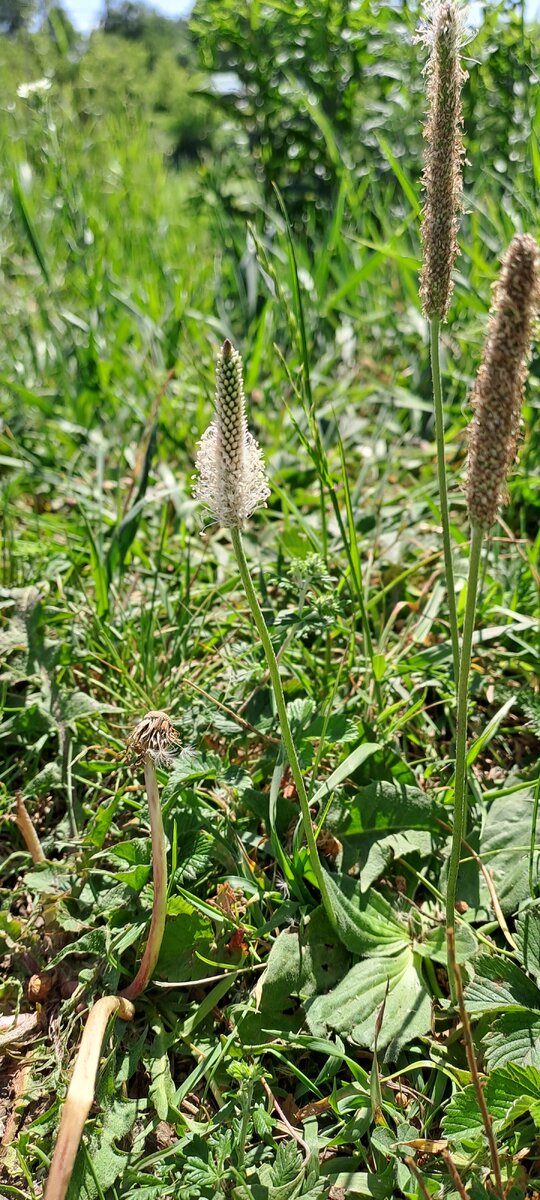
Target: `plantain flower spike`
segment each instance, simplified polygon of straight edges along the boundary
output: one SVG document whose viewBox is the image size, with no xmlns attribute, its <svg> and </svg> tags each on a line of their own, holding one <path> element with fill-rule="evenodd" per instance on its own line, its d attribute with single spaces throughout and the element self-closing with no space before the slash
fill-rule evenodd
<svg viewBox="0 0 540 1200">
<path fill-rule="evenodd" d="M 540 304 L 540 258 L 538 245 L 531 235 L 517 234 L 512 240 L 503 259 L 499 279 L 495 283 L 483 359 L 471 397 L 474 413 L 469 432 L 469 452 L 467 486 L 468 511 L 471 523 L 487 530 L 495 521 L 500 503 L 504 500 L 506 480 L 515 458 L 528 357 L 535 318 Z"/>
<path fill-rule="evenodd" d="M 239 528 L 256 509 L 265 505 L 270 493 L 261 449 L 247 427 L 243 378 L 242 358 L 229 340 L 225 340 L 218 354 L 216 372 L 215 417 L 199 443 L 196 464 L 198 476 L 193 493 L 221 526 Z"/>
<path fill-rule="evenodd" d="M 420 295 L 425 317 L 445 320 L 453 290 L 452 273 L 458 250 L 457 237 L 462 191 L 462 162 L 463 156 L 461 91 L 466 75 L 460 64 L 460 47 L 462 16 L 456 0 L 438 0 L 430 6 L 431 18 L 425 25 L 421 38 L 432 47 L 426 69 L 427 81 L 428 117 L 424 132 L 426 144 L 422 182 L 425 194 L 422 229 L 422 240 L 424 255 L 420 279 Z"/>
</svg>

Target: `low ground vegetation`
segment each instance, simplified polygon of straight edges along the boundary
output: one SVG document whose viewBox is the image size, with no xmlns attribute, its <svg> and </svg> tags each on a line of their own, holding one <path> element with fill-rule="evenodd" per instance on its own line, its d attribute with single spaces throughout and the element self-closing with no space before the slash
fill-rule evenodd
<svg viewBox="0 0 540 1200">
<path fill-rule="evenodd" d="M 0 355 L 2 506 L 1 670 L 2 703 L 0 934 L 1 1196 L 42 1197 L 72 1065 L 89 1006 L 130 986 L 145 946 L 153 900 L 151 845 L 143 764 L 126 742 L 149 710 L 165 710 L 179 742 L 157 766 L 168 859 L 166 922 L 159 960 L 129 1022 L 116 1021 L 105 1039 L 96 1092 L 68 1195 L 93 1200 L 233 1197 L 238 1200 L 446 1195 L 486 1200 L 499 1186 L 473 1079 L 478 1072 L 498 1149 L 501 1191 L 518 1200 L 540 1189 L 540 954 L 538 798 L 539 360 L 532 356 L 523 412 L 523 439 L 505 505 L 484 543 L 471 672 L 467 762 L 469 814 L 457 891 L 456 949 L 470 1029 L 450 995 L 444 911 L 453 814 L 455 688 L 443 562 L 428 329 L 418 295 L 426 48 L 413 40 L 418 11 L 318 3 L 299 17 L 294 5 L 237 6 L 198 0 L 189 28 L 170 27 L 168 40 L 114 21 L 83 45 L 53 11 L 46 29 L 1 38 L 0 118 L 4 168 L 0 197 L 3 327 Z M 491 294 L 500 259 L 517 231 L 538 237 L 539 121 L 535 32 L 518 7 L 494 6 L 464 46 L 464 205 L 449 322 L 440 328 L 450 516 L 459 627 L 465 614 L 469 547 L 465 478 L 470 393 L 480 364 Z M 207 524 L 192 491 L 197 445 L 212 416 L 216 354 L 226 338 L 242 352 L 250 427 L 264 451 L 270 488 L 267 508 L 251 516 L 243 539 L 251 576 L 280 669 L 287 712 L 338 927 L 327 918 L 304 833 L 297 789 L 283 750 L 272 682 L 226 529 Z M 34 824 L 36 844 L 16 820 L 18 795 Z"/>
</svg>

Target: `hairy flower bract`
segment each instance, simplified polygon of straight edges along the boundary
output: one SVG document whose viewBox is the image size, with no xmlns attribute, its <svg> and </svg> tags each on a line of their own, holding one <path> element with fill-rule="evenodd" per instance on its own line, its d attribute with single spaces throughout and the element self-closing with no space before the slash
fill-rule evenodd
<svg viewBox="0 0 540 1200">
<path fill-rule="evenodd" d="M 227 339 L 219 351 L 216 370 L 215 418 L 200 440 L 196 461 L 198 476 L 193 493 L 221 526 L 239 528 L 258 507 L 264 506 L 270 493 L 261 449 L 247 427 L 243 378 L 242 358 Z"/>
</svg>

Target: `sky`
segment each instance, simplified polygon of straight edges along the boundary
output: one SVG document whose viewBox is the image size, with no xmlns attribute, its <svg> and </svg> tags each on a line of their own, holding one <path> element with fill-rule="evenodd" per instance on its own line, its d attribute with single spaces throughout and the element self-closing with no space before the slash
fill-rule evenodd
<svg viewBox="0 0 540 1200">
<path fill-rule="evenodd" d="M 104 0 L 63 0 L 63 7 L 68 13 L 74 25 L 83 32 L 89 30 L 97 25 L 105 7 Z M 193 6 L 193 0 L 157 0 L 149 5 L 163 14 L 173 17 L 185 16 Z"/>
<path fill-rule="evenodd" d="M 104 0 L 63 0 L 63 7 L 67 10 L 74 25 L 83 32 L 90 30 L 97 25 L 105 7 Z M 179 17 L 184 16 L 192 9 L 194 0 L 145 0 L 157 11 L 172 17 Z M 540 13 L 540 0 L 527 0 L 527 11 L 529 15 L 538 17 Z"/>
</svg>

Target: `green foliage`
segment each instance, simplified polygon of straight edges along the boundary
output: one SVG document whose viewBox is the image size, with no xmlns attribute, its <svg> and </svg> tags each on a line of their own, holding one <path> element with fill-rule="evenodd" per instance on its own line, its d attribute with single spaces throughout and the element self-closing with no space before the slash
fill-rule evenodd
<svg viewBox="0 0 540 1200">
<path fill-rule="evenodd" d="M 141 766 L 123 748 L 134 721 L 149 709 L 166 708 L 183 745 L 160 781 L 169 866 L 166 930 L 154 979 L 138 1003 L 134 1022 L 109 1032 L 71 1192 L 101 1200 L 154 1200 L 171 1196 L 276 1200 L 337 1195 L 418 1200 L 418 1185 L 406 1160 L 415 1157 L 430 1195 L 454 1188 L 440 1151 L 441 1126 L 472 1200 L 485 1200 L 489 1159 L 456 1014 L 449 1005 L 443 914 L 455 735 L 447 615 L 440 575 L 440 536 L 426 339 L 417 296 L 419 188 L 425 49 L 412 41 L 417 8 L 333 3 L 236 5 L 197 0 L 190 30 L 135 5 L 111 5 L 101 28 L 82 40 L 54 7 L 39 30 L 0 40 L 0 123 L 4 172 L 0 201 L 4 335 L 0 345 L 2 532 L 0 635 L 2 721 L 0 922 L 2 1047 L 23 1057 L 22 1087 L 0 1192 L 27 1196 L 42 1189 L 86 1006 L 132 979 L 148 932 L 152 904 L 151 851 Z M 462 865 L 456 938 L 477 1055 L 499 1143 L 505 1184 L 520 1170 L 531 1194 L 538 1186 L 534 1148 L 539 1114 L 540 962 L 538 908 L 537 534 L 538 364 L 533 358 L 522 449 L 504 520 L 487 547 L 474 653 L 469 735 L 470 820 Z M 530 82 L 534 28 L 496 6 L 485 13 L 466 47 L 466 200 L 452 317 L 442 339 L 458 607 L 462 619 L 468 536 L 461 490 L 469 389 L 477 368 L 496 260 L 516 228 L 537 228 L 536 94 Z M 271 501 L 245 534 L 252 577 L 272 638 L 338 931 L 324 917 L 299 822 L 298 798 L 283 756 L 266 667 L 224 535 L 201 527 L 191 494 L 196 442 L 211 418 L 216 344 L 227 335 L 244 352 L 250 423 L 270 463 Z M 12 816 L 16 792 L 23 795 L 48 861 L 33 865 Z M 30 975 L 42 975 L 51 989 L 35 1010 Z M 232 92 L 214 74 L 237 72 Z M 491 875 L 491 891 L 471 850 Z"/>
</svg>

